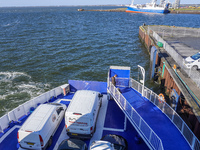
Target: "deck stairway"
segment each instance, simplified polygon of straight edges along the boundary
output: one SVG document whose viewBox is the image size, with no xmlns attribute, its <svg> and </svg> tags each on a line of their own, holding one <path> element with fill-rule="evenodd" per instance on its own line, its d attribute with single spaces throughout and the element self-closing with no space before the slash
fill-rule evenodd
<svg viewBox="0 0 200 150">
<path fill-rule="evenodd" d="M 159 101 L 159 96 L 148 89 L 146 87 L 142 88 L 142 85 L 136 81 L 130 78 L 130 67 L 121 67 L 111 66 L 108 75 L 108 85 L 107 89 L 109 94 L 115 101 L 135 128 L 146 143 L 150 149 L 158 149 L 160 150 L 165 149 L 169 150 L 180 149 L 200 149 L 199 145 L 199 141 L 182 119 L 179 116 L 168 104 L 160 100 Z M 115 76 L 113 75 L 117 74 L 116 83 L 117 81 L 116 87 L 109 81 L 111 81 L 110 77 Z M 141 93 L 145 93 L 143 97 Z"/>
</svg>

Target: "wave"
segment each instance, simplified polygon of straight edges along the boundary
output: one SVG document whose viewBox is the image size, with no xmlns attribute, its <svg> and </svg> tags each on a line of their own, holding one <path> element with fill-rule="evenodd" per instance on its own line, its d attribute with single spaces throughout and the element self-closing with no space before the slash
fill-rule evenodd
<svg viewBox="0 0 200 150">
<path fill-rule="evenodd" d="M 17 78 L 17 77 L 24 76 L 30 78 L 32 77 L 26 74 L 27 73 L 19 72 L 0 72 L 0 82 L 5 81 L 3 82 L 8 82 L 13 80 Z"/>
<path fill-rule="evenodd" d="M 50 88 L 50 84 L 39 82 L 34 82 L 31 77 L 31 76 L 23 72 L 0 72 L 0 100 L 10 100 L 13 98 L 14 98 L 18 101 L 26 101 L 28 97 L 30 99 L 38 95 L 42 94 L 46 90 Z"/>
<path fill-rule="evenodd" d="M 14 22 L 1 25 L 3 27 L 11 27 L 16 25 L 20 23 L 21 22 L 17 20 L 17 21 Z"/>
</svg>

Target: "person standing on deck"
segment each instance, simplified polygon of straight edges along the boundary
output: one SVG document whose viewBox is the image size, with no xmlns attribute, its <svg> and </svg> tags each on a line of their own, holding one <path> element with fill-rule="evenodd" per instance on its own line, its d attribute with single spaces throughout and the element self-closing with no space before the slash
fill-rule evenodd
<svg viewBox="0 0 200 150">
<path fill-rule="evenodd" d="M 115 86 L 116 86 L 116 79 L 117 75 L 115 74 L 111 79 L 112 84 Z"/>
</svg>

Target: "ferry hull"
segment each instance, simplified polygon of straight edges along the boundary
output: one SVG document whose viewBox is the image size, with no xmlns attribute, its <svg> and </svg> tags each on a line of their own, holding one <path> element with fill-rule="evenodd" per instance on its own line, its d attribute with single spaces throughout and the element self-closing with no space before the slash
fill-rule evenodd
<svg viewBox="0 0 200 150">
<path fill-rule="evenodd" d="M 126 11 L 126 12 L 135 13 L 153 13 L 166 14 L 170 12 L 168 9 L 142 9 L 138 8 L 128 7 Z"/>
</svg>

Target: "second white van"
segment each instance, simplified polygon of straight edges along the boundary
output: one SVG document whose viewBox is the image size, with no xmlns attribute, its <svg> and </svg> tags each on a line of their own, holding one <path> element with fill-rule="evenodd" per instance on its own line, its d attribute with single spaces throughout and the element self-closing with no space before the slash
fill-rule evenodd
<svg viewBox="0 0 200 150">
<path fill-rule="evenodd" d="M 71 102 L 66 112 L 65 113 L 65 124 L 67 131 L 68 136 L 73 137 L 85 138 L 87 139 L 92 137 L 95 131 L 97 118 L 102 102 L 102 97 L 103 95 L 98 92 L 89 90 L 78 90 L 73 97 Z"/>
</svg>

